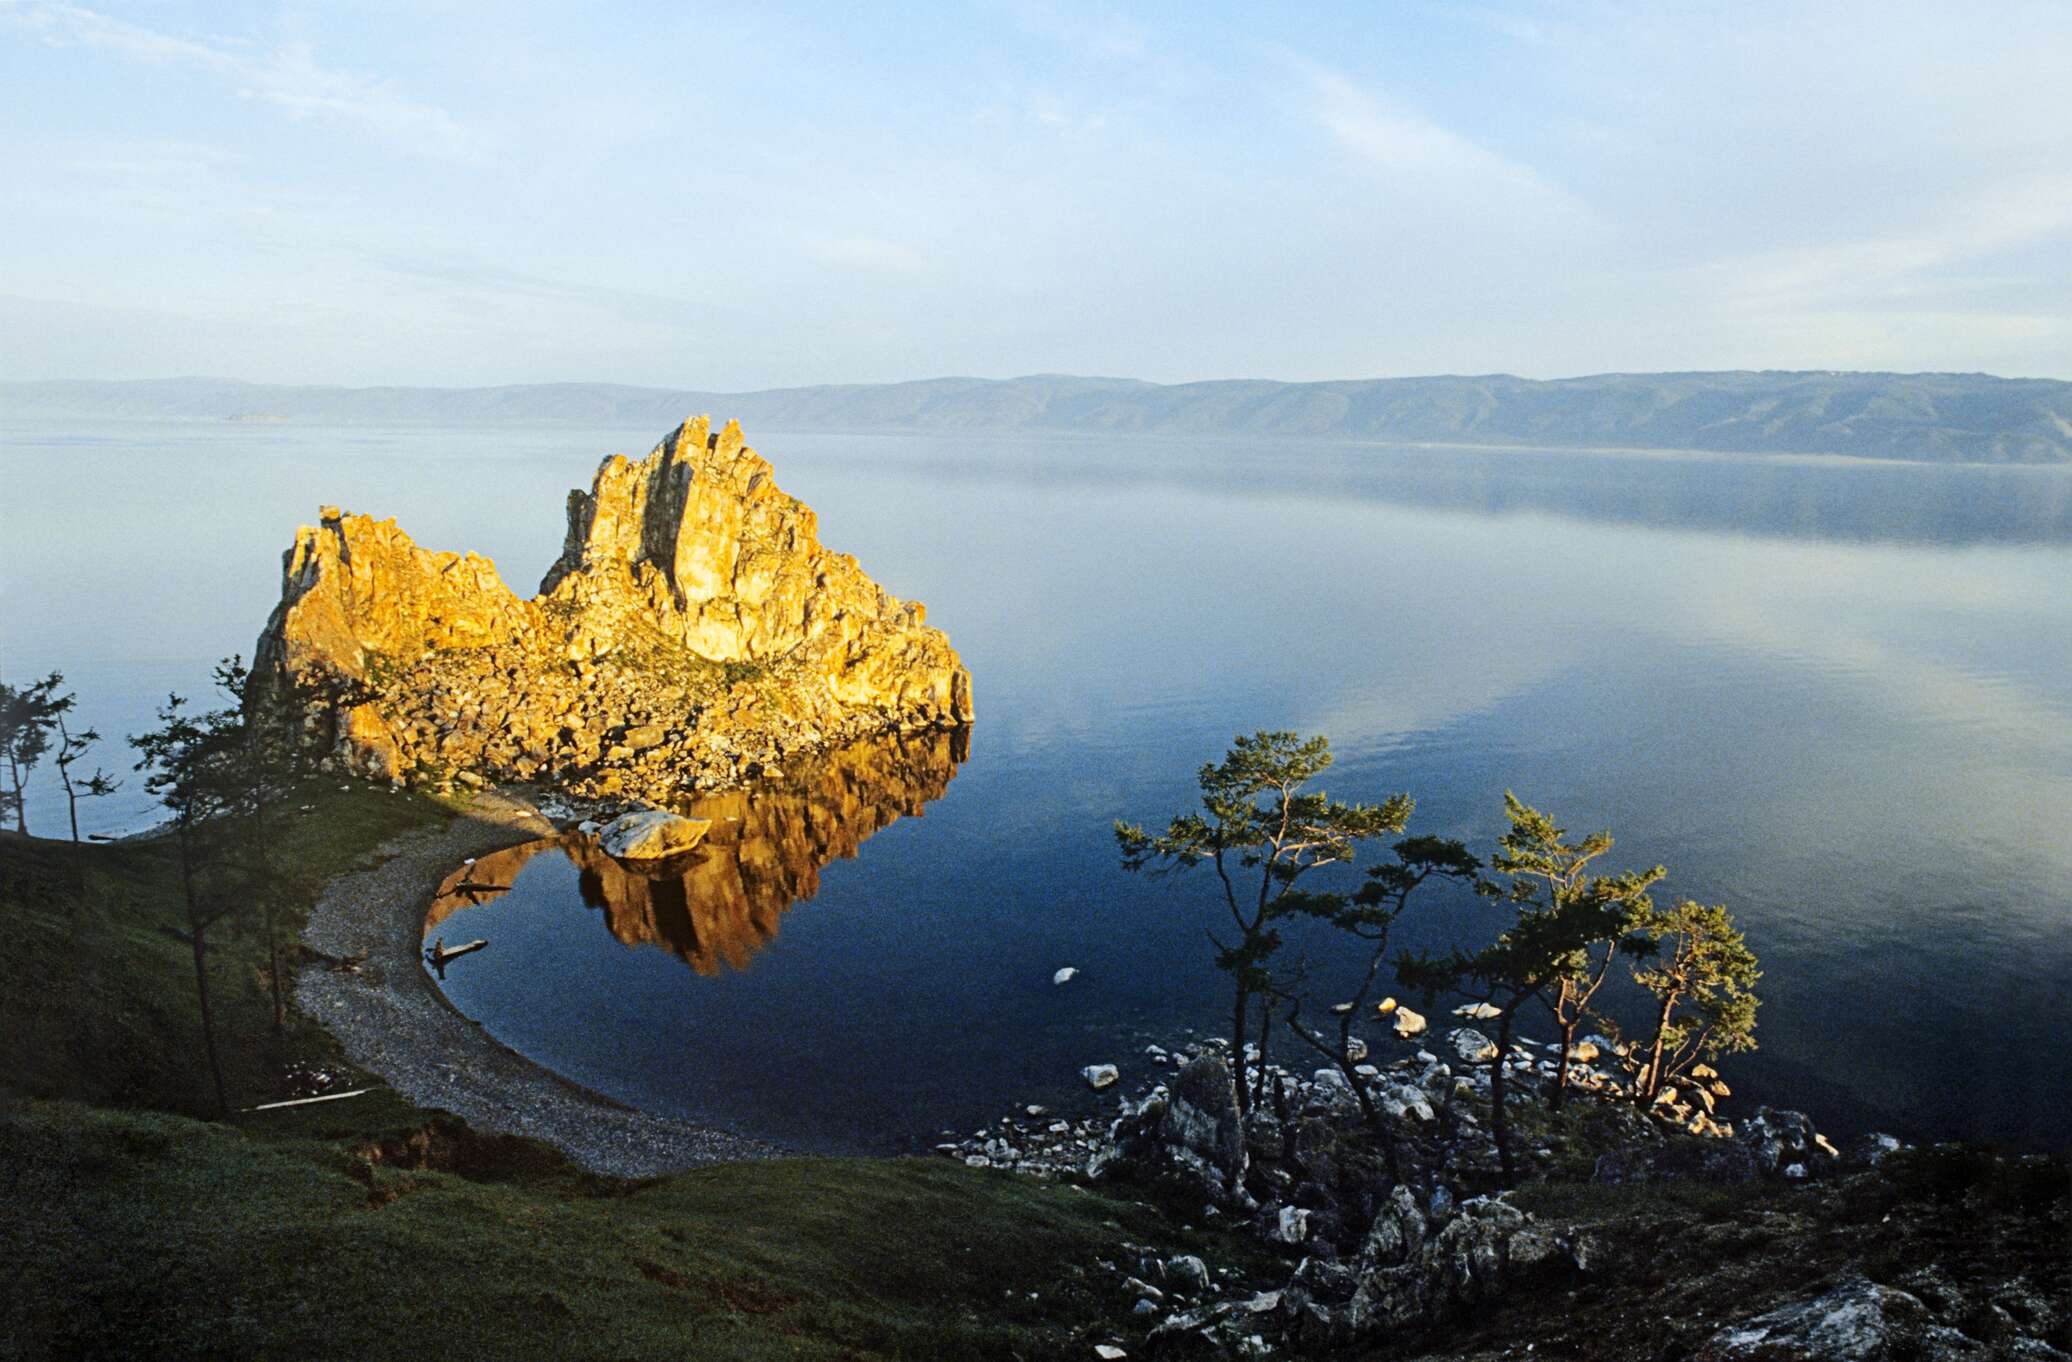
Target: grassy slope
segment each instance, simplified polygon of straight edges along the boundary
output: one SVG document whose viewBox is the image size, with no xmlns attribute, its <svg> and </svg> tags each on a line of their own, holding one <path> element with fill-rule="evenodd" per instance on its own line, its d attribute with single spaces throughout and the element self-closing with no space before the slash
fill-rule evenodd
<svg viewBox="0 0 2072 1362">
<path fill-rule="evenodd" d="M 205 1115 L 214 1114 L 196 1007 L 191 955 L 177 894 L 178 854 L 169 839 L 75 847 L 0 833 L 0 909 L 7 921 L 7 950 L 0 952 L 0 1032 L 19 1039 L 0 1055 L 0 1083 L 26 1094 Z M 322 1030 L 292 1013 L 286 1035 L 274 1037 L 264 942 L 256 922 L 235 921 L 213 928 L 209 936 L 212 992 L 221 1032 L 229 1094 L 234 1105 L 250 1105 L 282 1096 L 281 1071 L 290 1060 L 327 1060 L 336 1052 Z M 318 782 L 298 791 L 293 802 L 317 807 L 290 822 L 278 859 L 294 869 L 297 885 L 310 900 L 327 879 L 372 860 L 382 842 L 446 816 L 440 804 L 423 798 Z M 281 921 L 284 958 L 291 966 L 299 957 L 300 912 Z"/>
<path fill-rule="evenodd" d="M 8 1201 L 27 1215 L 8 1229 L 7 1260 L 21 1268 L 3 1330 L 29 1353 L 125 1352 L 294 1357 L 540 1356 L 583 1357 L 1031 1357 L 1084 1352 L 1066 1342 L 1072 1323 L 1117 1310 L 1114 1285 L 1070 1276 L 1069 1268 L 1131 1229 L 1150 1236 L 1150 1214 L 1074 1190 L 934 1161 L 797 1160 L 706 1169 L 635 1187 L 563 1177 L 494 1181 L 366 1164 L 335 1143 L 251 1139 L 231 1129 L 178 1117 L 26 1103 L 0 1118 L 0 1151 L 17 1176 Z"/>
<path fill-rule="evenodd" d="M 173 849 L 160 842 L 83 848 L 88 900 L 81 906 L 73 847 L 0 837 L 0 907 L 9 927 L 0 957 L 0 1169 L 0 1240 L 9 1266 L 0 1300 L 0 1355 L 189 1354 L 302 1357 L 461 1356 L 937 1357 L 1084 1356 L 1099 1320 L 1127 1304 L 1073 1269 L 1130 1238 L 1196 1247 L 1144 1208 L 1104 1196 L 931 1161 L 798 1160 L 704 1170 L 634 1187 L 587 1177 L 539 1145 L 478 1137 L 391 1094 L 219 1123 L 193 1119 L 209 1110 L 188 947 L 164 929 L 179 922 Z M 258 933 L 222 931 L 210 953 L 234 1104 L 278 1097 L 287 1060 L 339 1061 L 327 1035 L 302 1018 L 274 1038 Z M 444 816 L 432 802 L 328 785 L 300 796 L 319 808 L 297 824 L 289 850 L 313 884 L 363 861 L 386 838 Z"/>
</svg>

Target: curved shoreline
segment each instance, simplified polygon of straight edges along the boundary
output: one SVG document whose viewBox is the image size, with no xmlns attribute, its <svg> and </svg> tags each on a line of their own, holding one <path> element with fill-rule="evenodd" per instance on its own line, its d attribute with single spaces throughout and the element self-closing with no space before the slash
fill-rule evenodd
<svg viewBox="0 0 2072 1362">
<path fill-rule="evenodd" d="M 455 1009 L 425 974 L 418 952 L 424 910 L 442 879 L 462 860 L 555 832 L 529 804 L 486 792 L 464 814 L 386 844 L 382 864 L 333 879 L 313 907 L 301 939 L 312 950 L 335 961 L 357 961 L 356 969 L 313 963 L 302 970 L 295 985 L 295 1005 L 336 1037 L 349 1058 L 417 1105 L 452 1112 L 478 1131 L 524 1136 L 551 1143 L 592 1173 L 642 1178 L 689 1167 L 782 1156 L 777 1146 L 684 1120 L 640 1112 L 570 1082 L 509 1049 Z"/>
</svg>

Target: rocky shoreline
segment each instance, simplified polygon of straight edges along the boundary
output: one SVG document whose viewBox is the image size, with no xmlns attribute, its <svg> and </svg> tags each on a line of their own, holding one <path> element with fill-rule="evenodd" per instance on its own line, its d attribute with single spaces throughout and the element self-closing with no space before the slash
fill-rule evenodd
<svg viewBox="0 0 2072 1362">
<path fill-rule="evenodd" d="M 1731 1254 L 1758 1230 L 1599 1221 L 1531 1209 L 1534 1186 L 1593 1189 L 1614 1196 L 1703 1187 L 1804 1202 L 1791 1233 L 1828 1245 L 1849 1233 L 1923 1241 L 1946 1230 L 1950 1214 L 1932 1203 L 1898 1200 L 1875 1225 L 1822 1223 L 1892 1189 L 1864 1187 L 1908 1147 L 1883 1134 L 1829 1142 L 1803 1114 L 1762 1107 L 1728 1120 L 1723 1082 L 1643 1110 L 1621 1099 L 1609 1042 L 1587 1039 L 1568 1056 L 1572 1097 L 1557 1116 L 1543 1102 L 1563 1057 L 1551 1043 L 1518 1040 L 1505 1058 L 1522 1190 L 1504 1191 L 1487 1114 L 1495 1045 L 1465 1024 L 1443 1032 L 1380 1039 L 1355 1069 L 1379 1115 L 1369 1126 L 1341 1070 L 1267 1067 L 1268 1093 L 1241 1113 L 1224 1040 L 1193 1039 L 1083 1074 L 1108 1110 L 1070 1117 L 1033 1105 L 935 1150 L 975 1169 L 1108 1189 L 1161 1206 L 1176 1227 L 1214 1226 L 1249 1247 L 1226 1260 L 1144 1244 L 1088 1268 L 1133 1305 L 1093 1346 L 1097 1358 L 1310 1356 L 1386 1345 L 1392 1355 L 1481 1362 L 1516 1350 L 1456 1350 L 1453 1338 L 1555 1302 L 1617 1294 L 1622 1278 L 1687 1249 L 1697 1256 L 1668 1279 L 1679 1293 L 1699 1292 L 1715 1270 L 1756 1281 L 1729 1305 L 1660 1319 L 1666 1349 L 1539 1355 L 1682 1356 L 1714 1362 L 1820 1357 L 1958 1362 L 2072 1362 L 2065 1263 L 2040 1271 L 2007 1255 L 1959 1273 L 1935 1262 L 1874 1280 L 1858 1272 L 1800 1272 L 1786 1238 L 1783 1266 L 1707 1262 L 1717 1237 Z M 426 904 L 455 867 L 593 818 L 600 807 L 555 796 L 534 806 L 505 790 L 476 795 L 467 814 L 392 844 L 382 865 L 335 880 L 311 915 L 304 942 L 327 960 L 303 970 L 296 1002 L 336 1036 L 350 1058 L 418 1105 L 450 1111 L 476 1131 L 544 1140 L 592 1172 L 629 1179 L 789 1152 L 727 1131 L 634 1111 L 566 1081 L 498 1043 L 445 1002 L 418 957 Z M 2028 1213 L 2065 1217 L 2063 1192 Z"/>
<path fill-rule="evenodd" d="M 1419 1039 L 1398 1043 L 1410 1053 L 1358 1068 L 1381 1119 L 1368 1127 L 1342 1073 L 1333 1066 L 1305 1076 L 1269 1065 L 1269 1097 L 1240 1112 L 1224 1040 L 1146 1047 L 1143 1058 L 1155 1074 L 1106 1119 L 1055 1119 L 1038 1106 L 936 1150 L 975 1168 L 1133 1189 L 1193 1223 L 1225 1225 L 1276 1257 L 1276 1267 L 1236 1269 L 1147 1249 L 1134 1260 L 1098 1265 L 1136 1300 L 1129 1323 L 1104 1342 L 1098 1356 L 1303 1356 L 1432 1335 L 1520 1294 L 1611 1290 L 1631 1249 L 1613 1229 L 1535 1216 L 1503 1189 L 1487 1116 L 1495 1047 L 1479 1031 L 1459 1026 L 1428 1050 Z M 1524 1125 L 1523 1179 L 1629 1190 L 1656 1185 L 1842 1187 L 1908 1148 L 1891 1135 L 1869 1134 L 1835 1145 L 1804 1114 L 1761 1106 L 1736 1123 L 1713 1117 L 1713 1102 L 1673 1097 L 1649 1112 L 1610 1097 L 1619 1079 L 1572 1054 L 1570 1080 L 1581 1089 L 1552 1120 L 1540 1105 L 1555 1076 L 1559 1046 L 1518 1041 L 1506 1058 L 1514 1122 Z M 1931 1275 L 1908 1288 L 1853 1278 L 1687 1340 L 1686 1354 L 1722 1361 L 1790 1358 L 2059 1359 L 2072 1313 L 2041 1284 L 2019 1275 L 1968 1294 Z M 1987 1349 L 1955 1325 L 1995 1310 L 2007 1325 Z M 1114 1086 L 1114 1065 L 1088 1069 L 1089 1087 Z M 1590 1041 L 1576 1055 L 1610 1050 Z"/>
</svg>

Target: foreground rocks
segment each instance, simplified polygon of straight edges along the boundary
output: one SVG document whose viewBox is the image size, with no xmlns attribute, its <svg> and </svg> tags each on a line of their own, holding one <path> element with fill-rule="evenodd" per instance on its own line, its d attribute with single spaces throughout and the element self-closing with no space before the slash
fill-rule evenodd
<svg viewBox="0 0 2072 1362">
<path fill-rule="evenodd" d="M 282 597 L 257 645 L 255 673 L 267 703 L 297 741 L 323 748 L 331 762 L 364 776 L 400 783 L 481 787 L 504 780 L 550 782 L 580 798 L 629 797 L 659 803 L 780 773 L 786 759 L 879 732 L 959 727 L 972 719 L 970 679 L 943 633 L 926 625 L 924 607 L 889 596 L 850 558 L 820 545 L 814 512 L 776 487 L 771 469 L 731 422 L 716 434 L 702 417 L 684 424 L 643 459 L 607 458 L 588 492 L 570 493 L 565 548 L 531 601 L 516 597 L 487 558 L 419 549 L 394 523 L 324 507 L 318 526 L 302 528 L 284 560 Z"/>
<path fill-rule="evenodd" d="M 1461 1027 L 1438 1046 L 1355 1066 L 1379 1122 L 1368 1125 L 1344 1073 L 1333 1067 L 1305 1076 L 1269 1065 L 1268 1091 L 1242 1117 L 1223 1042 L 1147 1048 L 1134 1093 L 1115 1100 L 1108 1119 L 1011 1120 L 938 1149 L 975 1166 L 1114 1186 L 1163 1205 L 1188 1228 L 1218 1227 L 1255 1246 L 1221 1266 L 1194 1268 L 1154 1253 L 1103 1266 L 1135 1301 L 1126 1329 L 1109 1340 L 1135 1357 L 1382 1355 L 1481 1362 L 1500 1357 L 1656 1358 L 2070 1359 L 2065 1291 L 2063 1163 L 1989 1164 L 2043 1187 L 1940 1205 L 1885 1172 L 1915 1157 L 1890 1136 L 1861 1137 L 1837 1148 L 1804 1115 L 1760 1106 L 1738 1122 L 1678 1100 L 1643 1108 L 1609 1097 L 1617 1082 L 1579 1058 L 1570 1068 L 1570 1106 L 1556 1119 L 1544 1110 L 1557 1050 L 1520 1041 L 1506 1057 L 1526 1188 L 1501 1191 L 1486 1105 L 1496 1049 L 1487 1037 Z M 1534 1197 L 1534 1182 L 1567 1188 L 1550 1204 Z"/>
</svg>

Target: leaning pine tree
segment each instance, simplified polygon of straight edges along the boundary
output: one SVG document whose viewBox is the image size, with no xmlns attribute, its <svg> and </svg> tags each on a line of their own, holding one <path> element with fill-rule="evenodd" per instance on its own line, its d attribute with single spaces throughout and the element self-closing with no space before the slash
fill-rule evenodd
<svg viewBox="0 0 2072 1362">
<path fill-rule="evenodd" d="M 1217 966 L 1233 979 L 1232 1044 L 1236 1090 L 1241 1110 L 1250 1108 L 1246 1055 L 1247 1023 L 1253 1001 L 1273 995 L 1272 959 L 1283 944 L 1279 924 L 1297 914 L 1328 916 L 1345 905 L 1345 896 L 1312 894 L 1298 888 L 1298 880 L 1319 867 L 1351 862 L 1361 841 L 1402 832 L 1412 807 L 1408 795 L 1395 795 L 1378 805 L 1342 803 L 1303 788 L 1332 764 L 1328 739 L 1280 731 L 1237 737 L 1222 761 L 1203 765 L 1198 774 L 1202 810 L 1176 815 L 1160 835 L 1120 821 L 1113 826 L 1125 870 L 1167 872 L 1208 864 L 1213 866 L 1230 929 L 1210 933 Z"/>
<path fill-rule="evenodd" d="M 1709 906 L 1686 900 L 1669 911 L 1652 914 L 1642 929 L 1653 942 L 1652 958 L 1634 971 L 1634 979 L 1655 997 L 1654 1027 L 1634 1081 L 1634 1100 L 1651 1104 L 1670 1083 L 1686 1078 L 1701 1061 L 1757 1048 L 1753 1035 L 1759 1001 L 1751 989 L 1761 976 L 1757 961 L 1724 906 Z"/>
<path fill-rule="evenodd" d="M 1603 975 L 1603 952 L 1625 946 L 1643 926 L 1647 887 L 1660 877 L 1658 870 L 1617 877 L 1586 877 L 1581 868 L 1612 845 L 1609 834 L 1599 834 L 1573 846 L 1549 817 L 1506 793 L 1505 808 L 1510 827 L 1490 865 L 1510 883 L 1483 882 L 1479 891 L 1510 907 L 1517 916 L 1492 944 L 1472 953 L 1457 950 L 1445 957 L 1406 957 L 1397 962 L 1399 980 L 1428 993 L 1457 990 L 1484 1006 L 1483 1019 L 1496 1023 L 1494 1053 L 1482 1056 L 1490 1065 L 1491 1126 L 1504 1186 L 1516 1185 L 1517 1171 L 1507 1104 L 1507 1078 L 1518 1013 L 1536 998 L 1562 1019 L 1581 989 L 1593 994 Z"/>
</svg>

